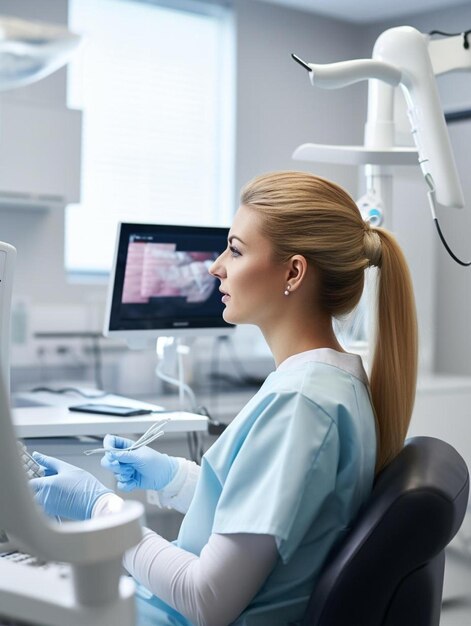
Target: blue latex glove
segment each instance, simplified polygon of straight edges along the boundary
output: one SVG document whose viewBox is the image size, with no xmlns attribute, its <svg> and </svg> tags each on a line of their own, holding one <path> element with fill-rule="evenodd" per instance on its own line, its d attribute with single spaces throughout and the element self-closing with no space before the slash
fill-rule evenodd
<svg viewBox="0 0 471 626">
<path fill-rule="evenodd" d="M 103 442 L 103 447 L 107 450 L 101 461 L 102 467 L 110 470 L 115 474 L 118 488 L 124 491 L 130 491 L 137 488 L 143 489 L 160 490 L 170 483 L 178 468 L 178 461 L 174 458 L 145 446 L 133 451 L 125 451 L 134 443 L 132 440 L 112 435 L 106 435 Z"/>
<path fill-rule="evenodd" d="M 102 484 L 90 473 L 82 469 L 53 457 L 34 452 L 32 456 L 46 471 L 46 476 L 32 479 L 28 482 L 33 490 L 36 502 L 41 505 L 45 512 L 51 517 L 57 516 L 74 520 L 90 519 L 95 501 L 104 493 L 114 493 Z"/>
</svg>

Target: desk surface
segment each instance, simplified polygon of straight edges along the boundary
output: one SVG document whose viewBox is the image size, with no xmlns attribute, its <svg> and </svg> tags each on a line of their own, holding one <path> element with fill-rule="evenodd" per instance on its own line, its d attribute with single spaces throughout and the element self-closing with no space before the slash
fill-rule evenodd
<svg viewBox="0 0 471 626">
<path fill-rule="evenodd" d="M 165 426 L 165 432 L 207 431 L 207 418 L 201 415 L 184 412 L 171 412 L 159 414 L 151 414 L 132 417 L 121 417 L 84 413 L 70 412 L 67 407 L 48 406 L 46 407 L 30 407 L 13 409 L 12 416 L 17 436 L 21 438 L 40 438 L 44 437 L 103 436 L 108 433 L 123 435 L 134 433 L 139 434 L 145 432 L 151 425 L 160 419 L 173 418 Z"/>
</svg>

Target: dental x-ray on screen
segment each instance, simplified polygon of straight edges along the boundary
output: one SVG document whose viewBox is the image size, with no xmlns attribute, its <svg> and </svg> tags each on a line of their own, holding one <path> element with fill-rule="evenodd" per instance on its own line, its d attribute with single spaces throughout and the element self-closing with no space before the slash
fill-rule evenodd
<svg viewBox="0 0 471 626">
<path fill-rule="evenodd" d="M 209 274 L 208 269 L 227 245 L 228 229 L 221 227 L 179 226 L 148 224 L 119 223 L 118 234 L 113 267 L 110 280 L 104 335 L 121 336 L 131 345 L 140 339 L 145 340 L 164 335 L 189 334 L 224 334 L 233 327 L 222 319 L 223 308 L 218 280 Z"/>
</svg>

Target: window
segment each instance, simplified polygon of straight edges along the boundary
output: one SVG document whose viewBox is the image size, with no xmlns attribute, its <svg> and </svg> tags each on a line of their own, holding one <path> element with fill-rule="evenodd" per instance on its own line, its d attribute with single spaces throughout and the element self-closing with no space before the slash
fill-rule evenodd
<svg viewBox="0 0 471 626">
<path fill-rule="evenodd" d="M 68 106 L 83 110 L 82 165 L 82 184 L 81 203 L 66 208 L 65 261 L 67 271 L 81 274 L 108 272 L 111 266 L 118 221 L 213 225 L 228 225 L 232 216 L 233 183 L 233 77 L 231 16 L 228 9 L 211 3 L 173 1 L 170 8 L 162 4 L 134 0 L 69 0 L 69 29 L 84 36 L 83 48 L 69 66 L 68 81 Z"/>
</svg>

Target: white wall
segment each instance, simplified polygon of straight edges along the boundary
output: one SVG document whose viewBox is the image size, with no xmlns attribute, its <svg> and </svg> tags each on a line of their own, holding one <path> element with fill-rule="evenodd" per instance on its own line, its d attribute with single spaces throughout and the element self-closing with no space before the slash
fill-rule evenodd
<svg viewBox="0 0 471 626">
<path fill-rule="evenodd" d="M 240 187 L 257 173 L 278 169 L 303 169 L 336 179 L 354 194 L 357 190 L 357 176 L 355 168 L 306 163 L 291 160 L 291 154 L 298 145 L 306 142 L 325 143 L 362 143 L 366 86 L 362 85 L 334 91 L 314 89 L 311 85 L 306 71 L 291 59 L 292 51 L 308 61 L 329 62 L 357 56 L 361 30 L 346 23 L 283 7 L 253 0 L 237 0 L 236 5 L 237 29 L 237 127 L 236 188 Z"/>
</svg>

